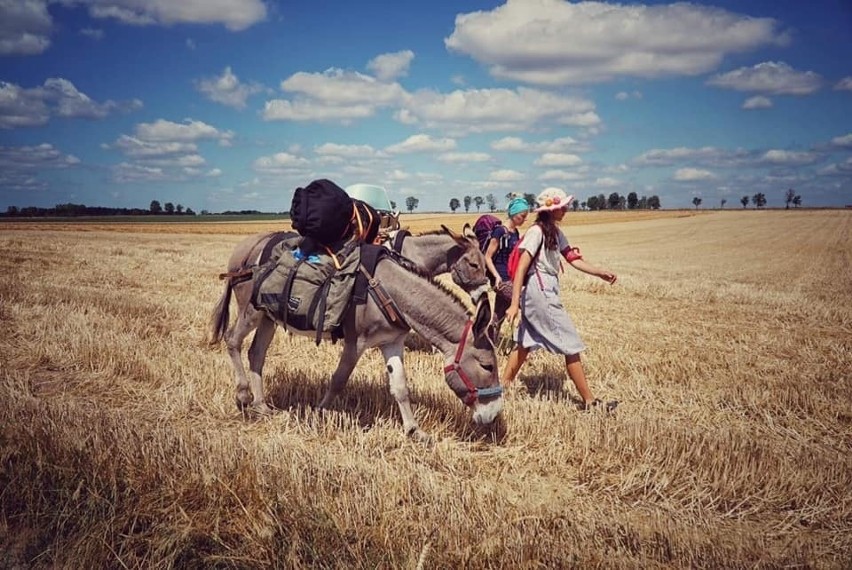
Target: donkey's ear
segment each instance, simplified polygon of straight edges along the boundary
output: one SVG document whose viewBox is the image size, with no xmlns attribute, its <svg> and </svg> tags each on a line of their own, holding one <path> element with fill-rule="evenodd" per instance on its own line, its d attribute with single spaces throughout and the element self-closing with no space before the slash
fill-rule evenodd
<svg viewBox="0 0 852 570">
<path fill-rule="evenodd" d="M 473 328 L 475 338 L 487 338 L 493 344 L 495 341 L 495 332 L 496 327 L 492 326 L 493 310 L 488 296 L 484 295 L 477 304 L 475 312 Z"/>
<path fill-rule="evenodd" d="M 441 226 L 442 230 L 454 239 L 458 243 L 461 245 L 467 245 L 467 241 L 464 236 L 455 232 L 442 224 Z"/>
<path fill-rule="evenodd" d="M 472 228 L 472 227 L 469 223 L 465 223 L 462 230 L 462 234 L 466 237 L 471 237 L 476 238 L 476 235 Z"/>
</svg>

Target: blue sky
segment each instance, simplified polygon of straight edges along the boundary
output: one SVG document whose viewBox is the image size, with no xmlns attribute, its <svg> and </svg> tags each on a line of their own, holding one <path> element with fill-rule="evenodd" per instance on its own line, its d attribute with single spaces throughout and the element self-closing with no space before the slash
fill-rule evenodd
<svg viewBox="0 0 852 570">
<path fill-rule="evenodd" d="M 65 204 L 147 208 L 153 199 L 211 212 L 248 209 L 287 211 L 294 188 L 325 177 L 345 186 L 359 182 L 383 185 L 401 208 L 409 195 L 420 199 L 420 210 L 447 210 L 450 198 L 494 194 L 503 206 L 506 194 L 561 187 L 582 201 L 595 194 L 659 195 L 664 208 L 689 207 L 697 195 L 706 207 L 738 207 L 741 196 L 764 192 L 770 206 L 783 206 L 785 190 L 792 187 L 807 207 L 852 205 L 852 4 L 846 0 L 721 1 L 710 3 L 567 2 L 559 0 L 383 2 L 219 0 L 0 0 L 0 208 Z"/>
</svg>

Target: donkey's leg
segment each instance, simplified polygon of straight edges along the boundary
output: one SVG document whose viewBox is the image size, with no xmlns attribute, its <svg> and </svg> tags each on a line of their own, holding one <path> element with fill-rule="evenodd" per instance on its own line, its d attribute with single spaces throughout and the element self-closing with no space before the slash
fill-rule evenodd
<svg viewBox="0 0 852 570">
<path fill-rule="evenodd" d="M 357 363 L 366 348 L 355 340 L 350 340 L 351 336 L 345 339 L 343 345 L 343 350 L 337 367 L 332 376 L 331 381 L 319 405 L 320 408 L 328 408 L 347 383 Z"/>
<path fill-rule="evenodd" d="M 225 343 L 234 368 L 236 392 L 236 404 L 241 411 L 253 401 L 241 354 L 243 342 L 247 335 L 258 326 L 262 314 L 247 307 L 239 311 L 235 325 L 225 333 Z"/>
<path fill-rule="evenodd" d="M 410 396 L 403 364 L 404 334 L 395 341 L 380 347 L 386 362 L 388 372 L 390 392 L 396 400 L 400 410 L 405 434 L 415 440 L 427 443 L 431 443 L 431 437 L 420 429 L 410 405 Z"/>
<path fill-rule="evenodd" d="M 262 373 L 268 349 L 274 336 L 276 329 L 276 323 L 264 315 L 260 320 L 248 352 L 249 360 L 249 381 L 253 398 L 251 405 L 253 411 L 263 414 L 271 413 L 271 410 L 265 402 L 262 377 Z"/>
</svg>

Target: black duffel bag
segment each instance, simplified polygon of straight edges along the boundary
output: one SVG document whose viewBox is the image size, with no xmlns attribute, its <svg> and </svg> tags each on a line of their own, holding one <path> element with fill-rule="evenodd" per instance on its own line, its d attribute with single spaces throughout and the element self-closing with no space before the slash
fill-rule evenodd
<svg viewBox="0 0 852 570">
<path fill-rule="evenodd" d="M 312 182 L 304 188 L 300 187 L 295 190 L 291 205 L 290 212 L 292 227 L 302 236 L 311 238 L 322 244 L 332 244 L 351 234 L 351 223 L 353 215 L 353 202 L 350 196 L 341 188 L 332 181 L 325 179 L 319 179 Z"/>
</svg>

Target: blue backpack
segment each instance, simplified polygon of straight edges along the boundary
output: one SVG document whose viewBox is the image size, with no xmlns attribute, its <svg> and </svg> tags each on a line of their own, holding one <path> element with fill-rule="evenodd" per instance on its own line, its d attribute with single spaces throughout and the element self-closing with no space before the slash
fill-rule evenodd
<svg viewBox="0 0 852 570">
<path fill-rule="evenodd" d="M 486 251 L 493 229 L 497 226 L 502 225 L 500 219 L 495 216 L 488 214 L 486 214 L 479 217 L 474 224 L 473 230 L 477 238 L 482 252 Z"/>
</svg>

